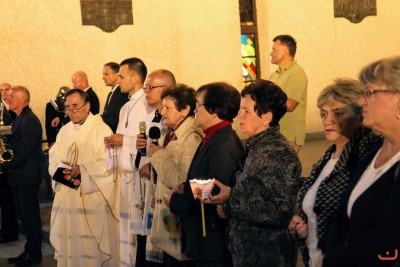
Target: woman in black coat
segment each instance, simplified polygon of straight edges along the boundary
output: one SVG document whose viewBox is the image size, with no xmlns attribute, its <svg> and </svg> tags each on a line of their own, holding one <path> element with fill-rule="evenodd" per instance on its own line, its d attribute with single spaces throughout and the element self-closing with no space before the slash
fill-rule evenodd
<svg viewBox="0 0 400 267">
<path fill-rule="evenodd" d="M 224 267 L 230 263 L 230 257 L 227 250 L 225 234 L 226 222 L 217 215 L 216 205 L 205 205 L 205 215 L 206 237 L 202 233 L 202 223 L 200 202 L 194 199 L 189 180 L 194 179 L 207 179 L 216 178 L 226 185 L 232 186 L 235 172 L 239 169 L 238 161 L 243 151 L 240 139 L 232 128 L 231 123 L 239 110 L 240 94 L 235 88 L 225 83 L 212 83 L 201 86 L 196 92 L 196 125 L 202 129 L 205 135 L 195 154 L 191 164 L 186 182 L 173 190 L 173 194 L 166 197 L 165 202 L 170 205 L 171 212 L 180 216 L 182 225 L 182 248 L 187 257 L 194 259 L 198 266 Z M 215 188 L 215 193 L 219 192 Z"/>
</svg>

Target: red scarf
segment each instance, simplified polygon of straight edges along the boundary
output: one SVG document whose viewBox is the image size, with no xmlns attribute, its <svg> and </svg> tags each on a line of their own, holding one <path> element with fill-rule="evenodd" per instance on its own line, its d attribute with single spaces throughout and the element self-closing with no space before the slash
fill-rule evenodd
<svg viewBox="0 0 400 267">
<path fill-rule="evenodd" d="M 205 136 L 202 141 L 201 149 L 203 149 L 203 148 L 207 142 L 218 130 L 231 124 L 230 121 L 227 121 L 225 120 L 221 122 L 214 125 L 203 131 L 203 132 L 205 135 Z"/>
</svg>

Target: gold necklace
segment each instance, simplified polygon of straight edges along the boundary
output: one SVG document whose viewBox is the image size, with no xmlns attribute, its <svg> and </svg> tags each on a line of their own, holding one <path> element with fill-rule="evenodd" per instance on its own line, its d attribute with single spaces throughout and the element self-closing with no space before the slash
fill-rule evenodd
<svg viewBox="0 0 400 267">
<path fill-rule="evenodd" d="M 128 126 L 128 121 L 130 113 L 133 108 L 139 100 L 143 97 L 144 93 L 135 101 L 135 102 L 129 110 L 128 108 L 127 116 L 125 124 L 125 128 L 129 127 Z"/>
</svg>

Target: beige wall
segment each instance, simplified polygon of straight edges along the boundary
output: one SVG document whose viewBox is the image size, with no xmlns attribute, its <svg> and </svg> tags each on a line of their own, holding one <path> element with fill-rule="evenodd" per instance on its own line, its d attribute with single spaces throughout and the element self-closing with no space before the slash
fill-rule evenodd
<svg viewBox="0 0 400 267">
<path fill-rule="evenodd" d="M 257 6 L 259 22 L 261 56 L 269 54 L 272 44 L 272 39 L 279 34 L 291 34 L 297 39 L 298 45 L 297 57 L 298 62 L 305 70 L 309 79 L 306 129 L 307 133 L 320 132 L 322 128 L 316 103 L 319 92 L 335 78 L 344 76 L 356 79 L 360 69 L 367 64 L 378 59 L 395 55 L 400 55 L 400 19 L 400 2 L 396 0 L 377 0 L 377 16 L 367 17 L 359 24 L 354 24 L 344 18 L 333 18 L 333 0 L 316 1 L 312 0 L 287 0 L 283 1 L 269 0 L 257 0 Z M 269 73 L 277 67 L 269 63 L 269 56 L 261 63 L 262 77 L 268 79 Z"/>
<path fill-rule="evenodd" d="M 214 81 L 228 81 L 236 86 L 241 85 L 240 31 L 238 5 L 234 0 L 212 0 L 190 1 L 172 0 L 132 1 L 133 7 L 134 25 L 123 25 L 112 33 L 106 33 L 94 26 L 81 26 L 80 1 L 43 0 L 39 1 L 22 0 L 14 1 L 0 0 L 1 19 L 0 28 L 1 35 L 0 50 L 0 80 L 27 86 L 32 95 L 31 107 L 44 123 L 44 108 L 50 97 L 54 98 L 60 86 L 65 85 L 71 86 L 70 77 L 73 72 L 80 69 L 88 73 L 90 83 L 99 96 L 102 108 L 108 92 L 102 80 L 102 65 L 109 61 L 119 62 L 126 58 L 134 56 L 141 58 L 150 70 L 165 68 L 176 74 L 177 81 L 185 83 L 196 88 L 202 84 Z"/>
<path fill-rule="evenodd" d="M 183 82 L 195 87 L 214 81 L 227 81 L 241 89 L 240 35 L 238 1 L 232 0 L 138 0 L 132 1 L 133 7 L 134 25 L 123 25 L 112 33 L 106 33 L 94 26 L 81 26 L 80 1 L 43 0 L 39 1 L 22 0 L 14 1 L 0 0 L 1 19 L 0 28 L 0 80 L 27 86 L 32 94 L 31 107 L 44 123 L 44 108 L 50 97 L 55 97 L 59 87 L 63 85 L 71 86 L 70 77 L 75 70 L 83 70 L 88 73 L 90 83 L 98 93 L 102 107 L 108 91 L 101 79 L 102 65 L 109 61 L 119 62 L 125 58 L 135 56 L 144 60 L 150 70 L 165 68 L 174 72 L 179 82 Z M 354 24 L 343 18 L 333 18 L 333 0 L 326 1 L 304 0 L 257 0 L 260 37 L 261 67 L 263 79 L 277 66 L 270 66 L 269 55 L 273 37 L 282 33 L 292 34 L 298 41 L 297 61 L 305 68 L 309 78 L 309 87 L 307 119 L 307 133 L 322 131 L 315 104 L 318 92 L 334 78 L 342 76 L 356 77 L 359 70 L 362 66 L 376 59 L 400 53 L 400 37 L 398 25 L 400 25 L 400 3 L 396 0 L 377 1 L 378 17 L 366 17 L 360 24 Z"/>
</svg>

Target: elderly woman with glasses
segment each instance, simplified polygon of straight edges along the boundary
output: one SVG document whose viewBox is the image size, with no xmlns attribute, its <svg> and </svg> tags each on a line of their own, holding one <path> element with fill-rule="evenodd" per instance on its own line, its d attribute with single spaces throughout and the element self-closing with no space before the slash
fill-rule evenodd
<svg viewBox="0 0 400 267">
<path fill-rule="evenodd" d="M 362 94 L 362 88 L 358 81 L 344 78 L 333 81 L 335 82 L 322 90 L 317 101 L 326 140 L 333 143 L 327 150 L 322 158 L 314 165 L 310 175 L 302 185 L 298 198 L 298 205 L 299 215 L 294 215 L 289 225 L 290 234 L 298 236 L 305 266 L 321 266 L 324 253 L 330 225 L 337 213 L 340 199 L 349 182 L 350 176 L 356 168 L 360 160 L 372 147 L 381 142 L 381 138 L 365 127 L 361 126 L 362 116 L 362 110 L 358 102 Z"/>
<path fill-rule="evenodd" d="M 179 184 L 185 182 L 191 162 L 198 146 L 203 138 L 195 126 L 194 111 L 196 107 L 195 89 L 179 83 L 175 88 L 165 89 L 161 95 L 163 107 L 161 111 L 163 118 L 163 123 L 168 126 L 167 133 L 159 140 L 159 145 L 154 144 L 150 144 L 151 163 L 157 175 L 156 191 L 155 196 L 156 196 L 150 238 L 151 242 L 156 250 L 160 250 L 164 252 L 162 261 L 168 266 L 187 266 L 190 264 L 182 262 L 188 259 L 181 251 L 180 232 L 178 221 L 175 215 L 170 212 L 163 199 L 164 193 L 171 193 L 172 189 Z"/>
<path fill-rule="evenodd" d="M 329 235 L 327 251 L 323 263 L 323 267 L 336 266 L 394 266 L 395 262 L 399 263 L 400 235 L 400 105 L 400 56 L 377 61 L 367 66 L 361 71 L 359 78 L 365 89 L 364 93 L 359 102 L 362 107 L 363 125 L 383 135 L 383 144 L 375 147 L 367 154 L 350 180 L 348 188 L 344 194 L 341 203 L 338 216 Z"/>
</svg>

